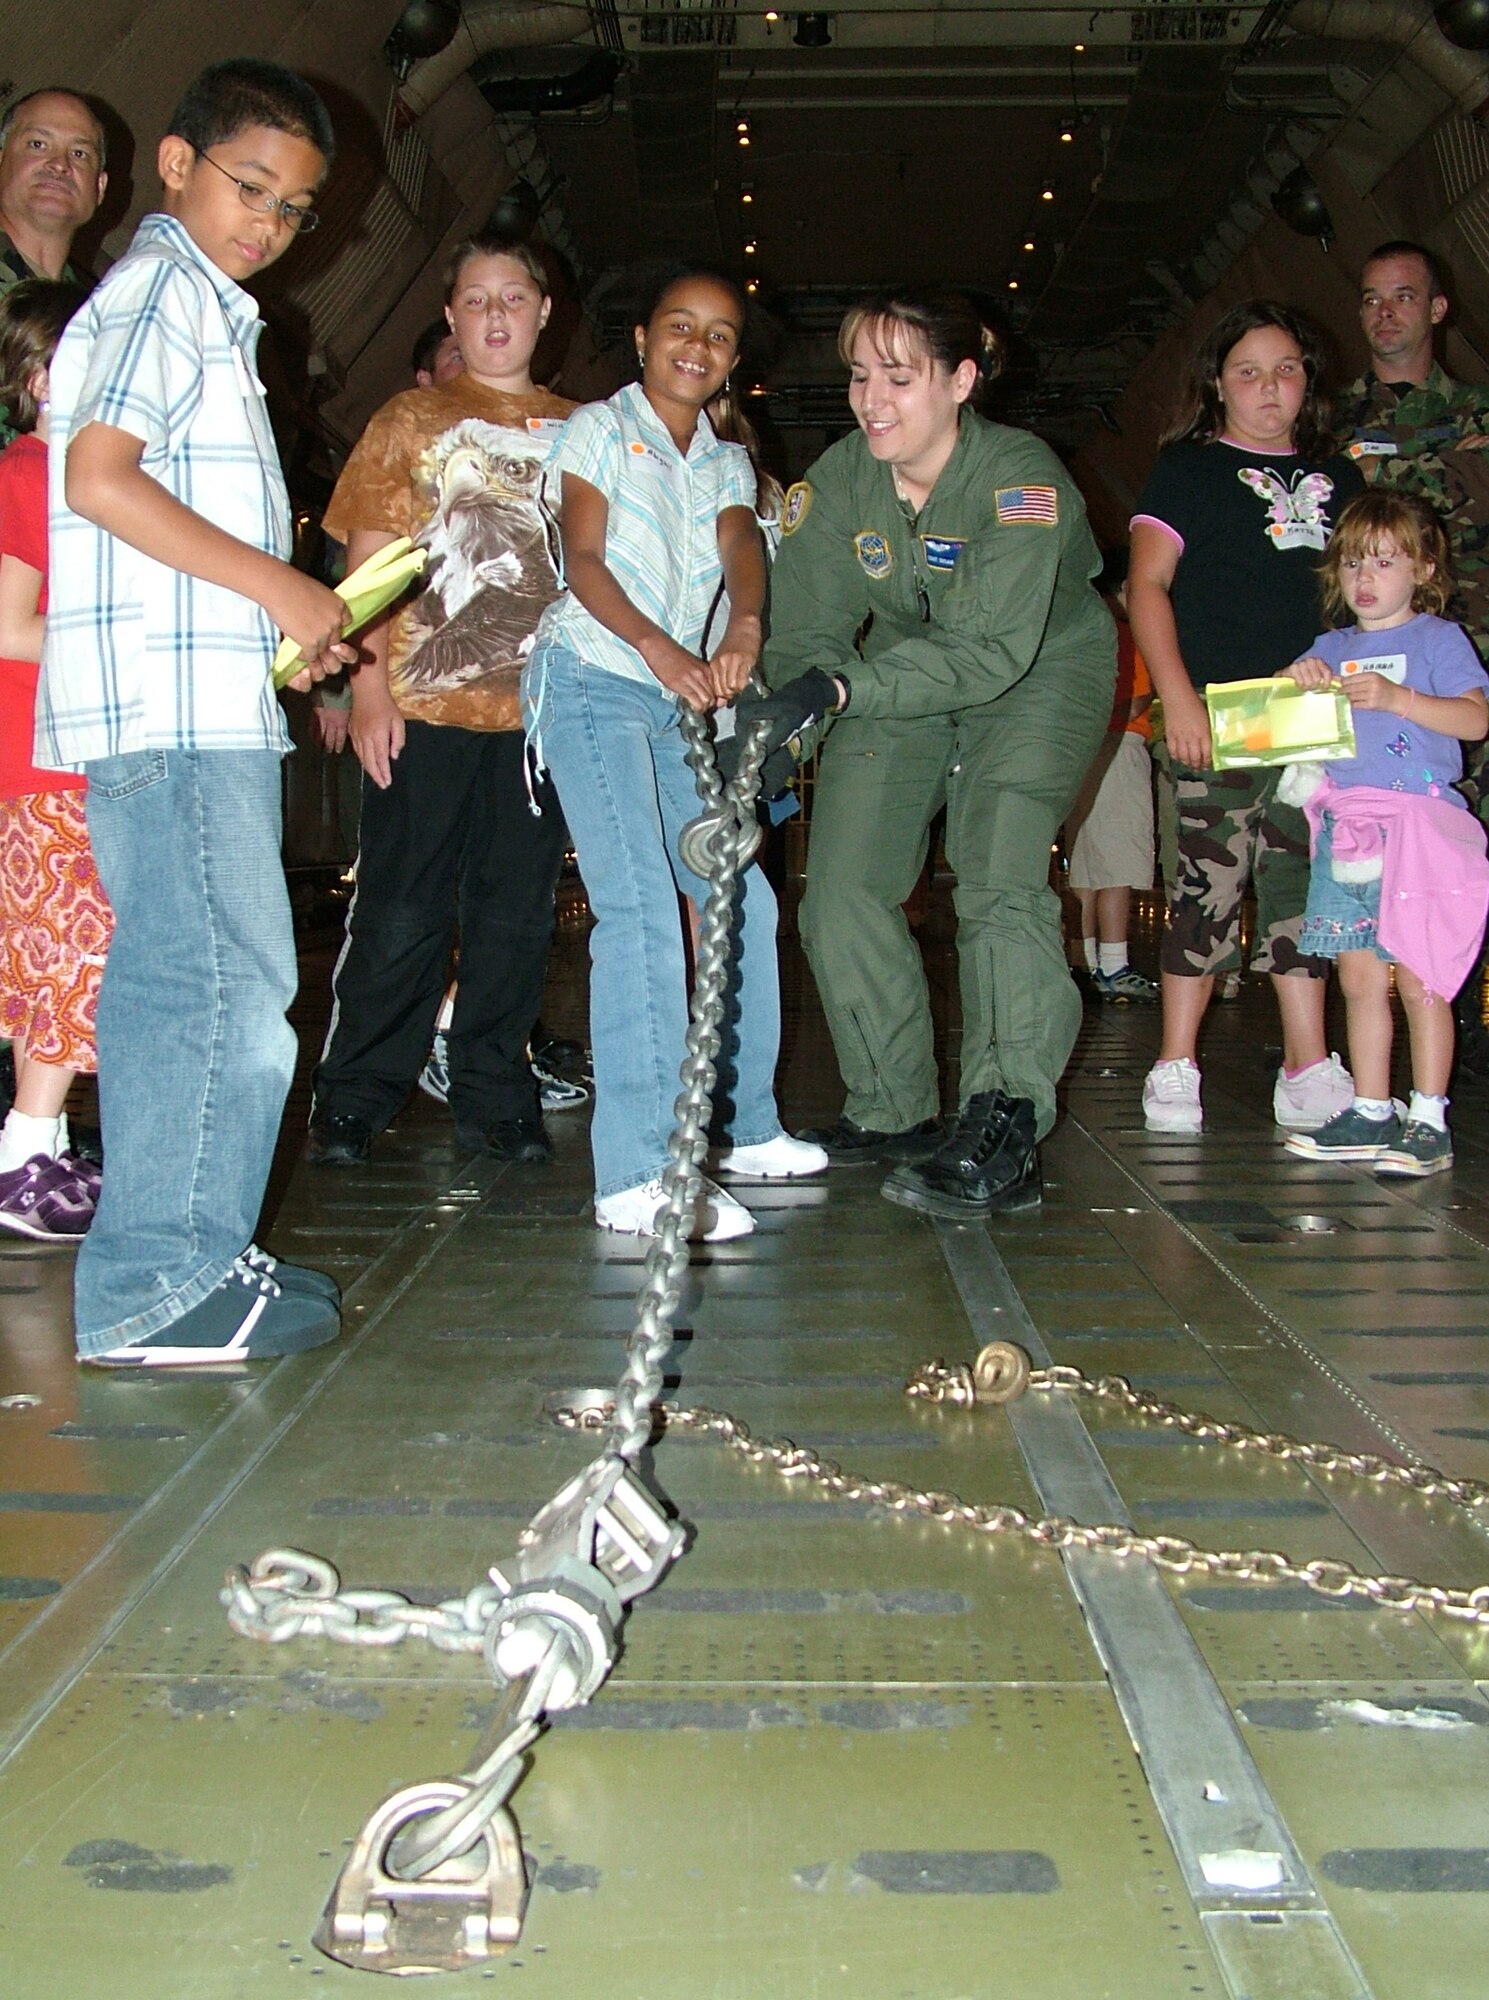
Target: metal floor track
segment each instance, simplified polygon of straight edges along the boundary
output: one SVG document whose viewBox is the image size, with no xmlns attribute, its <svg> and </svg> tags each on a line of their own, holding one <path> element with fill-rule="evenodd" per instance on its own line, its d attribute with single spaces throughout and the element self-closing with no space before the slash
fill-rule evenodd
<svg viewBox="0 0 1489 2000">
<path fill-rule="evenodd" d="M 827 1500 L 700 1439 L 674 1434 L 657 1446 L 653 1476 L 694 1531 L 688 1552 L 629 1616 L 620 1668 L 593 1704 L 545 1736 L 514 1802 L 535 1887 L 513 1955 L 446 1985 L 612 2000 L 1479 2000 L 1489 1928 L 1489 1642 L 1471 1629 L 1275 1586 L 1174 1577 Z M 234 1639 L 216 1600 L 225 1567 L 286 1542 L 329 1556 L 347 1581 L 452 1596 L 510 1553 L 521 1524 L 593 1450 L 544 1418 L 553 1391 L 614 1383 L 641 1262 L 637 1245 L 591 1227 L 583 1117 L 551 1120 L 560 1156 L 548 1171 L 462 1162 L 440 1109 L 421 1100 L 358 1173 L 293 1173 L 272 1244 L 347 1285 L 349 1335 L 329 1351 L 202 1379 L 80 1373 L 71 1359 L 65 1255 L 0 1244 L 0 1997 L 11 2000 L 241 2000 L 376 1989 L 308 1944 L 347 1842 L 394 1787 L 463 1768 L 494 1705 L 479 1659 Z M 1489 1527 L 1447 1505 L 1204 1444 L 1081 1398 L 1033 1397 L 1006 1410 L 934 1407 L 901 1394 L 913 1366 L 1002 1337 L 1221 1417 L 1489 1477 L 1489 1155 L 1476 1132 L 1489 1092 L 1459 1098 L 1455 1174 L 1405 1188 L 1286 1156 L 1271 1125 L 1262 1002 L 1214 1023 L 1202 1140 L 1150 1136 L 1136 1107 L 1156 1022 L 1140 1009 L 1089 1012 L 1037 1213 L 978 1229 L 932 1226 L 880 1199 L 873 1171 L 744 1194 L 760 1218 L 754 1237 L 693 1256 L 672 1392 L 816 1448 L 855 1471 L 1036 1511 L 1092 1509 L 1216 1547 L 1273 1547 L 1461 1586 L 1489 1578 Z M 810 1116 L 822 1028 L 802 1001 L 794 1010 L 785 1087 Z M 1276 1885 L 1237 1887 L 1223 1857 L 1243 1849 L 1279 1857 Z"/>
</svg>

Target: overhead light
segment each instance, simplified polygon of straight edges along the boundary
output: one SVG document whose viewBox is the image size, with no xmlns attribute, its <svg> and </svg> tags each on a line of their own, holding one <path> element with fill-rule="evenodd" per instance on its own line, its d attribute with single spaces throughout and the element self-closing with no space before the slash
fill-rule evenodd
<svg viewBox="0 0 1489 2000">
<path fill-rule="evenodd" d="M 1034 239 L 1030 238 L 1023 241 L 1022 247 L 1025 252 L 1032 252 L 1036 248 Z"/>
<path fill-rule="evenodd" d="M 1433 9 L 1436 24 L 1446 40 L 1456 47 L 1468 51 L 1480 52 L 1489 49 L 1489 14 L 1481 0 L 1440 0 Z"/>
<path fill-rule="evenodd" d="M 1019 281 L 1015 278 L 1008 280 L 1008 290 L 1019 290 Z"/>
<path fill-rule="evenodd" d="M 1064 143 L 1071 143 L 1073 139 L 1073 128 L 1071 121 L 1062 121 L 1059 135 L 1060 141 Z"/>
<path fill-rule="evenodd" d="M 1080 54 L 1085 52 L 1085 43 L 1077 42 L 1073 48 L 1073 53 Z M 767 19 L 771 17 L 767 15 Z"/>
<path fill-rule="evenodd" d="M 753 295 L 757 293 L 759 288 L 758 280 L 751 279 L 746 282 L 745 290 L 748 294 Z"/>
<path fill-rule="evenodd" d="M 779 22 L 781 18 L 779 11 L 772 9 L 767 9 L 764 14 L 764 20 L 769 24 L 774 24 Z"/>
<path fill-rule="evenodd" d="M 1054 200 L 1054 188 L 1051 182 L 1046 181 L 1041 188 L 1041 199 L 1045 201 L 1049 202 Z"/>
<path fill-rule="evenodd" d="M 825 13 L 803 13 L 797 17 L 797 24 L 793 37 L 794 46 L 809 49 L 819 49 L 831 46 L 831 17 Z"/>
<path fill-rule="evenodd" d="M 753 193 L 747 190 L 742 192 L 740 197 L 742 204 L 752 204 L 754 200 Z"/>
<path fill-rule="evenodd" d="M 751 143 L 749 131 L 747 126 L 742 125 L 737 128 L 737 145 L 742 148 L 748 148 Z"/>
<path fill-rule="evenodd" d="M 736 132 L 742 134 L 747 134 L 750 129 L 748 118 L 739 118 L 736 123 Z"/>
<path fill-rule="evenodd" d="M 763 384 L 757 384 L 752 385 L 749 394 L 754 397 L 761 397 L 766 396 L 767 392 Z"/>
<path fill-rule="evenodd" d="M 757 243 L 753 240 L 749 240 L 744 243 L 743 249 L 745 255 L 754 255 L 757 251 Z"/>
</svg>

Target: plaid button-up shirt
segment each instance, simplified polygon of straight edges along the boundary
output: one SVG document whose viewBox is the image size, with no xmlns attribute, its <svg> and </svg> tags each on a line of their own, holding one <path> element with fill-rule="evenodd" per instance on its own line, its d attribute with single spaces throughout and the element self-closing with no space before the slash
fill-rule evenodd
<svg viewBox="0 0 1489 2000">
<path fill-rule="evenodd" d="M 127 254 L 109 272 L 65 331 L 50 368 L 50 595 L 37 714 L 39 761 L 63 769 L 142 749 L 289 749 L 289 738 L 268 677 L 277 635 L 267 614 L 248 597 L 155 560 L 76 514 L 65 503 L 64 473 L 68 440 L 93 421 L 122 431 L 143 442 L 142 469 L 180 502 L 255 548 L 285 559 L 292 549 L 288 498 L 253 359 L 262 325 L 254 300 L 207 259 L 175 218 L 155 213 L 142 220 Z"/>
</svg>

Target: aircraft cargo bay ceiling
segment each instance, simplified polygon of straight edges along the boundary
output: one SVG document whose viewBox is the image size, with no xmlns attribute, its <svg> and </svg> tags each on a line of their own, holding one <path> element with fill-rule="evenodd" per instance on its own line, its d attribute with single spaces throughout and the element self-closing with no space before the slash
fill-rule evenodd
<svg viewBox="0 0 1489 2000">
<path fill-rule="evenodd" d="M 976 291 L 1014 335 L 1004 412 L 1100 469 L 1115 529 L 1152 442 L 1184 341 L 1237 290 L 1274 290 L 1316 312 L 1351 365 L 1361 360 L 1352 291 L 1361 255 L 1386 235 L 1424 236 L 1455 270 L 1457 313 L 1446 356 L 1466 378 L 1489 375 L 1489 139 L 1478 117 L 1489 94 L 1489 0 L 1131 0 L 1124 6 L 1033 7 L 1008 0 L 857 0 L 811 13 L 734 0 L 264 0 L 249 11 L 191 0 L 60 0 L 44 14 L 8 9 L 0 103 L 51 82 L 94 92 L 110 123 L 111 187 L 83 260 L 101 270 L 157 196 L 154 136 L 194 70 L 230 54 L 262 55 L 300 67 L 328 93 L 341 145 L 320 230 L 259 285 L 286 380 L 275 400 L 296 478 L 312 465 L 324 483 L 374 407 L 407 383 L 411 341 L 438 310 L 448 248 L 489 216 L 536 231 L 570 268 L 539 363 L 575 397 L 609 393 L 628 355 L 637 262 L 681 253 L 721 261 L 747 277 L 778 333 L 754 369 L 780 469 L 800 467 L 849 421 L 833 336 L 845 302 L 875 282 L 944 278 Z"/>
<path fill-rule="evenodd" d="M 410 70 L 404 93 L 415 106 L 464 70 L 495 109 L 532 133 L 526 181 L 562 211 L 582 290 L 604 337 L 622 339 L 635 305 L 627 275 L 638 261 L 678 252 L 714 257 L 745 273 L 785 332 L 762 371 L 774 428 L 820 434 L 847 419 L 831 336 L 847 299 L 877 281 L 947 279 L 977 291 L 1015 333 L 1008 411 L 1071 449 L 1106 422 L 1137 360 L 1208 292 L 1286 182 L 1373 91 L 1412 40 L 1430 40 L 1441 76 L 1427 76 L 1425 94 L 1465 88 L 1484 63 L 1447 43 L 1425 5 L 1142 5 L 1066 8 L 863 0 L 811 14 L 717 0 L 691 5 L 605 2 L 581 10 L 548 4 L 468 6 L 450 47 Z"/>
</svg>

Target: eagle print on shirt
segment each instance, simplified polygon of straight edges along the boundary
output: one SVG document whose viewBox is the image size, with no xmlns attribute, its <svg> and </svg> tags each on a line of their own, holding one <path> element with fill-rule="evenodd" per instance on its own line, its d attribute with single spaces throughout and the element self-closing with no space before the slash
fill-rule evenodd
<svg viewBox="0 0 1489 2000">
<path fill-rule="evenodd" d="M 541 502 L 542 476 L 550 442 L 475 417 L 456 424 L 432 443 L 414 469 L 414 482 L 427 495 L 429 514 L 414 539 L 430 551 L 428 586 L 409 608 L 391 668 L 394 685 L 422 695 L 453 689 L 475 680 L 514 686 L 532 643 L 540 613 L 559 591 L 553 528 Z"/>
<path fill-rule="evenodd" d="M 1302 547 L 1325 550 L 1331 527 L 1325 509 L 1334 492 L 1334 482 L 1325 472 L 1295 473 L 1291 484 L 1273 468 L 1240 468 L 1237 477 L 1269 505 L 1266 532 L 1276 548 L 1286 550 Z"/>
</svg>

